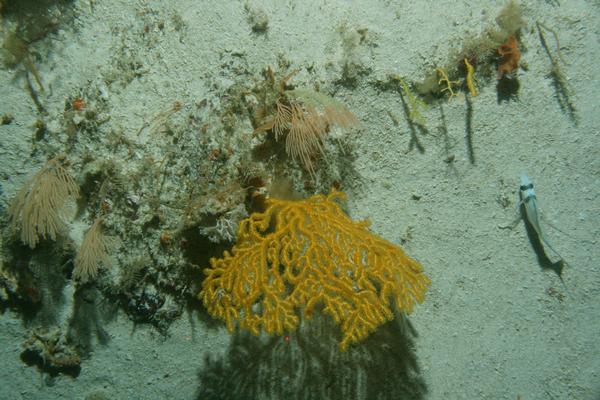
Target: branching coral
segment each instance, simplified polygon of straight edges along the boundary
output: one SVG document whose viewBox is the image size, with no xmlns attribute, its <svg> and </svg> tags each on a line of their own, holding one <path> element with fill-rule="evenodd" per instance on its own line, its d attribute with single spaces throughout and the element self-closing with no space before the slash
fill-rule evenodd
<svg viewBox="0 0 600 400">
<path fill-rule="evenodd" d="M 240 223 L 237 243 L 230 252 L 226 251 L 221 259 L 211 258 L 211 267 L 204 270 L 206 276 L 199 296 L 212 316 L 225 320 L 230 331 L 234 330 L 236 323 L 257 335 L 261 332 L 281 334 L 297 329 L 301 319 L 295 311 L 301 310 L 304 317 L 309 318 L 315 309 L 322 306 L 323 312 L 331 316 L 342 329 L 341 350 L 346 349 L 349 344 L 361 341 L 385 321 L 393 319 L 393 304 L 398 310 L 410 313 L 415 302 L 422 302 L 430 281 L 423 273 L 419 263 L 405 255 L 400 248 L 370 232 L 367 221 L 355 222 L 346 215 L 335 200 L 346 198 L 343 193 L 333 190 L 328 196 L 316 195 L 306 200 L 292 201 L 268 199 L 265 213 L 255 213 Z"/>
<path fill-rule="evenodd" d="M 556 92 L 556 97 L 561 108 L 568 113 L 572 120 L 577 124 L 578 117 L 577 119 L 576 110 L 572 98 L 573 94 L 568 84 L 568 80 L 561 67 L 561 62 L 564 66 L 566 63 L 561 54 L 560 49 L 561 47 L 558 35 L 555 31 L 542 23 L 538 21 L 536 24 L 540 40 L 543 47 L 550 60 L 551 64 L 550 76 L 553 80 L 554 85 Z M 549 43 L 545 33 L 549 33 L 553 36 L 555 44 L 555 50 L 550 50 Z"/>
</svg>

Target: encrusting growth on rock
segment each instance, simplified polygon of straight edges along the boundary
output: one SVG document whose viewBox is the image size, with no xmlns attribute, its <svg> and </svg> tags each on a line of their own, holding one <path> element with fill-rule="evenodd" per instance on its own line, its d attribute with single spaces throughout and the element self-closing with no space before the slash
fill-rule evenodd
<svg viewBox="0 0 600 400">
<path fill-rule="evenodd" d="M 267 199 L 265 212 L 253 214 L 241 222 L 236 243 L 231 252 L 225 251 L 223 257 L 211 259 L 211 267 L 204 270 L 206 276 L 199 296 L 212 316 L 226 321 L 229 330 L 233 331 L 236 324 L 257 335 L 261 332 L 281 334 L 297 329 L 301 319 L 297 310 L 307 319 L 316 308 L 320 308 L 341 326 L 342 336 L 340 346 L 343 351 L 350 344 L 363 340 L 379 326 L 394 317 L 393 304 L 399 311 L 410 313 L 415 302 L 422 302 L 430 280 L 425 276 L 419 263 L 409 257 L 397 246 L 375 235 L 368 230 L 368 221 L 355 222 L 346 215 L 335 200 L 345 198 L 344 194 L 333 189 L 329 195 L 315 195 L 305 200 L 295 201 Z"/>
<path fill-rule="evenodd" d="M 501 79 L 508 74 L 512 73 L 518 69 L 521 55 L 518 42 L 516 38 L 511 35 L 508 39 L 506 43 L 499 46 L 497 50 L 498 54 L 501 58 L 498 64 L 498 79 Z"/>
</svg>

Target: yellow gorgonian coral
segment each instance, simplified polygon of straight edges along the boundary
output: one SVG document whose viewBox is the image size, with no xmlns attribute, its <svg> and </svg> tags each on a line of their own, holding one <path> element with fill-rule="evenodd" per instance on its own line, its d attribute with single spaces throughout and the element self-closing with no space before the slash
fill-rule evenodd
<svg viewBox="0 0 600 400">
<path fill-rule="evenodd" d="M 422 302 L 430 281 L 423 273 L 420 264 L 407 256 L 400 248 L 370 232 L 367 221 L 355 222 L 346 215 L 335 200 L 346 198 L 343 193 L 333 190 L 328 196 L 316 195 L 306 200 L 296 201 L 268 199 L 265 213 L 255 213 L 240 223 L 237 243 L 230 252 L 225 252 L 222 258 L 211 258 L 211 267 L 204 270 L 206 276 L 199 296 L 212 316 L 225 320 L 229 330 L 233 331 L 237 322 L 239 326 L 257 335 L 262 331 L 281 335 L 285 331 L 294 331 L 300 322 L 300 311 L 307 319 L 318 306 L 341 326 L 343 336 L 340 345 L 342 350 L 366 337 L 380 325 L 394 317 L 392 306 L 403 312 L 410 313 L 415 302 Z"/>
</svg>

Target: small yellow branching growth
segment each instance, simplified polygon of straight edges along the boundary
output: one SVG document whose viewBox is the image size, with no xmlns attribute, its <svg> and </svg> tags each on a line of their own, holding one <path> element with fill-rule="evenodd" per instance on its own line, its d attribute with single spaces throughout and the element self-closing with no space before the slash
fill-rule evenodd
<svg viewBox="0 0 600 400">
<path fill-rule="evenodd" d="M 477 95 L 477 90 L 474 81 L 474 68 L 469 62 L 466 57 L 465 59 L 464 57 L 464 63 L 467 71 L 466 80 L 466 84 L 469 91 L 472 97 L 478 96 Z"/>
<path fill-rule="evenodd" d="M 441 90 L 442 93 L 446 91 L 448 91 L 450 98 L 451 98 L 458 95 L 453 91 L 453 86 L 458 85 L 460 81 L 451 81 L 448 76 L 446 72 L 443 68 L 438 67 L 436 70 L 440 77 L 439 81 L 438 82 L 439 85 L 446 85 Z"/>
<path fill-rule="evenodd" d="M 422 302 L 430 281 L 423 273 L 419 263 L 405 255 L 400 248 L 370 232 L 367 221 L 355 222 L 346 215 L 335 200 L 346 198 L 343 193 L 333 190 L 328 196 L 316 195 L 306 200 L 296 201 L 268 199 L 265 213 L 255 213 L 241 222 L 238 233 L 238 241 L 230 253 L 226 251 L 221 259 L 211 258 L 211 267 L 204 270 L 206 276 L 199 296 L 212 316 L 225 320 L 229 330 L 233 331 L 237 322 L 241 328 L 246 329 L 257 335 L 262 331 L 282 335 L 284 331 L 294 331 L 300 323 L 299 309 L 305 318 L 309 318 L 316 307 L 321 307 L 342 329 L 341 350 L 346 349 L 349 344 L 363 340 L 380 325 L 393 318 L 392 302 L 399 311 L 410 313 L 415 302 Z"/>
<path fill-rule="evenodd" d="M 391 79 L 399 83 L 402 93 L 402 95 L 406 98 L 408 107 L 408 116 L 411 122 L 418 124 L 425 128 L 426 125 L 426 121 L 420 110 L 427 110 L 427 104 L 421 100 L 415 95 L 406 82 L 401 76 L 397 75 L 393 75 Z"/>
</svg>

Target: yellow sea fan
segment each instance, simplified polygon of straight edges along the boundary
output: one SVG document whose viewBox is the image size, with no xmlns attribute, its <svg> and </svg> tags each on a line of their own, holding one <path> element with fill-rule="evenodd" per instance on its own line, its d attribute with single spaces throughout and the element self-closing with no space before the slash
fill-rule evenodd
<svg viewBox="0 0 600 400">
<path fill-rule="evenodd" d="M 241 222 L 236 245 L 220 259 L 211 258 L 211 267 L 204 270 L 206 276 L 199 296 L 212 316 L 225 320 L 230 331 L 237 325 L 256 334 L 261 332 L 281 334 L 295 330 L 300 322 L 299 310 L 307 319 L 318 306 L 341 326 L 342 336 L 340 346 L 343 350 L 350 344 L 364 339 L 379 326 L 394 316 L 392 307 L 410 314 L 415 302 L 422 302 L 430 281 L 423 273 L 419 263 L 405 255 L 400 248 L 370 232 L 366 221 L 354 222 L 346 215 L 335 200 L 346 198 L 343 193 L 333 190 L 328 196 L 318 195 L 299 201 L 268 199 L 265 213 L 255 213 Z"/>
</svg>

